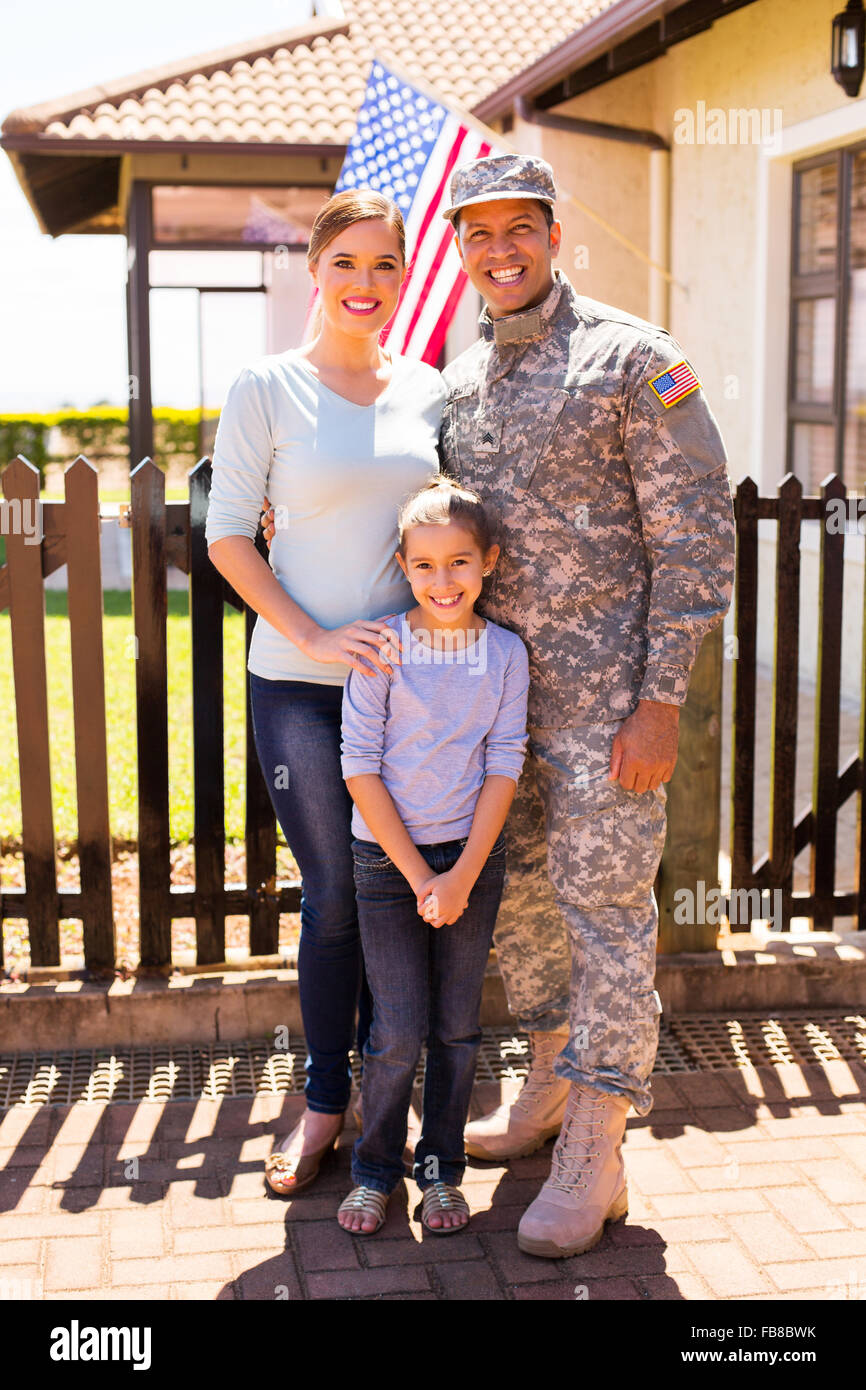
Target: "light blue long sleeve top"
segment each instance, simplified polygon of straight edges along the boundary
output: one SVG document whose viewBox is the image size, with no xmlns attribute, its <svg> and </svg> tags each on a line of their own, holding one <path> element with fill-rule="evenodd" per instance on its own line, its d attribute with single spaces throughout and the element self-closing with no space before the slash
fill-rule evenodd
<svg viewBox="0 0 866 1390">
<path fill-rule="evenodd" d="M 402 663 L 393 665 L 392 677 L 377 670 L 369 677 L 351 670 L 343 690 L 341 764 L 344 778 L 367 774 L 380 775 L 414 844 L 435 844 L 469 835 L 482 783 L 487 775 L 503 775 L 519 781 L 527 742 L 528 653 L 518 634 L 489 621 L 470 646 L 442 653 L 411 633 L 405 612 L 395 619 L 402 648 Z M 355 805 L 351 829 L 357 839 L 376 842 Z"/>
<path fill-rule="evenodd" d="M 391 381 L 372 406 L 358 406 L 321 384 L 294 350 L 261 359 L 240 373 L 230 388 L 220 417 L 214 450 L 212 483 L 206 527 L 206 543 L 237 534 L 255 540 L 264 493 L 275 507 L 276 532 L 270 550 L 270 565 L 284 590 L 321 627 L 332 630 L 356 618 L 372 619 L 405 610 L 413 595 L 395 559 L 397 510 L 401 502 L 439 471 L 437 444 L 445 392 L 440 374 L 430 365 L 395 355 Z M 349 668 L 342 662 L 316 663 L 259 615 L 251 642 L 247 669 L 263 678 L 343 685 Z"/>
</svg>

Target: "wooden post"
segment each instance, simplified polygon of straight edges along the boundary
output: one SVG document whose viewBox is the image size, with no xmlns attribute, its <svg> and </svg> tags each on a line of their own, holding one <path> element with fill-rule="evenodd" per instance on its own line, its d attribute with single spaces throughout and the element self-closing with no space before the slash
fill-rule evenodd
<svg viewBox="0 0 866 1390">
<path fill-rule="evenodd" d="M 139 181 L 133 181 L 130 196 L 127 231 L 128 245 L 128 263 L 126 291 L 128 356 L 129 446 L 130 472 L 154 452 L 150 351 L 149 260 L 151 234 L 151 186 Z"/>
<path fill-rule="evenodd" d="M 710 893 L 719 888 L 718 859 L 720 844 L 721 751 L 721 722 L 723 631 L 720 623 L 703 641 L 694 666 L 687 699 L 681 711 L 678 759 L 673 777 L 667 785 L 668 834 L 656 885 L 659 914 L 659 953 L 715 950 L 719 912 L 712 907 L 719 900 Z M 678 906 L 674 895 L 685 888 L 693 894 L 695 922 L 676 922 L 674 913 Z M 685 915 L 681 905 L 676 916 Z"/>
</svg>

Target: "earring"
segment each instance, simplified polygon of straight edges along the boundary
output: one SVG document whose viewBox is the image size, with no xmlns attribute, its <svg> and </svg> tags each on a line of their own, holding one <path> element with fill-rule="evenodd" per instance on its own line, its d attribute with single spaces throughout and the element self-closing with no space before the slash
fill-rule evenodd
<svg viewBox="0 0 866 1390">
<path fill-rule="evenodd" d="M 483 573 L 483 577 L 486 577 L 490 575 L 491 571 L 488 569 L 481 572 Z"/>
</svg>

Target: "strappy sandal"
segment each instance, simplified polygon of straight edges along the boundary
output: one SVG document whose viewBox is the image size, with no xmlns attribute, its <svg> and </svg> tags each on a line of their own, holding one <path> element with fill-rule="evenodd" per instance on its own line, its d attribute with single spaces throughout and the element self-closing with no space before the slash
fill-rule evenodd
<svg viewBox="0 0 866 1390">
<path fill-rule="evenodd" d="M 319 1149 L 300 1157 L 290 1155 L 279 1150 L 273 1152 L 265 1161 L 265 1181 L 269 1189 L 277 1196 L 283 1198 L 292 1198 L 311 1184 L 318 1175 L 322 1161 L 327 1153 L 337 1148 L 344 1123 L 342 1116 L 340 1126 L 335 1137 Z"/>
<path fill-rule="evenodd" d="M 361 1185 L 354 1188 L 338 1209 L 338 1215 L 342 1213 L 360 1213 L 364 1216 L 373 1216 L 377 1223 L 372 1230 L 349 1230 L 340 1223 L 340 1228 L 351 1235 L 368 1236 L 375 1234 L 384 1223 L 388 1195 L 365 1185 Z"/>
<path fill-rule="evenodd" d="M 423 1227 L 434 1235 L 450 1235 L 467 1228 L 468 1222 L 458 1225 L 431 1227 L 428 1220 L 431 1214 L 459 1211 L 465 1212 L 469 1217 L 469 1206 L 459 1188 L 441 1181 L 436 1181 L 423 1189 L 421 1222 Z"/>
</svg>

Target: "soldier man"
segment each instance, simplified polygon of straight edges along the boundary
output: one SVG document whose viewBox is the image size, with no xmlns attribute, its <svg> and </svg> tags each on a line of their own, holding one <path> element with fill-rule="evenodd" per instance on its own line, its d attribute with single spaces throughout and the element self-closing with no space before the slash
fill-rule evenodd
<svg viewBox="0 0 866 1390">
<path fill-rule="evenodd" d="M 725 616 L 732 594 L 735 532 L 724 446 L 697 377 L 669 332 L 579 294 L 552 263 L 561 241 L 552 168 L 542 159 L 508 154 L 477 160 L 454 171 L 448 210 L 462 265 L 485 301 L 479 340 L 444 370 L 447 392 L 441 438 L 442 466 L 493 505 L 501 521 L 502 556 L 478 611 L 521 635 L 530 652 L 529 749 L 506 829 L 510 870 L 494 941 L 511 1013 L 531 1037 L 532 1067 L 517 1100 L 466 1126 L 466 1152 L 488 1160 L 527 1154 L 557 1133 L 550 1176 L 520 1222 L 518 1244 L 526 1252 L 555 1258 L 588 1250 L 601 1238 L 605 1221 L 627 1213 L 627 1194 L 621 1147 L 628 1110 L 649 1114 L 660 1007 L 654 985 L 658 917 L 653 887 L 666 835 L 666 788 L 676 763 L 679 713 L 702 638 Z"/>
</svg>

